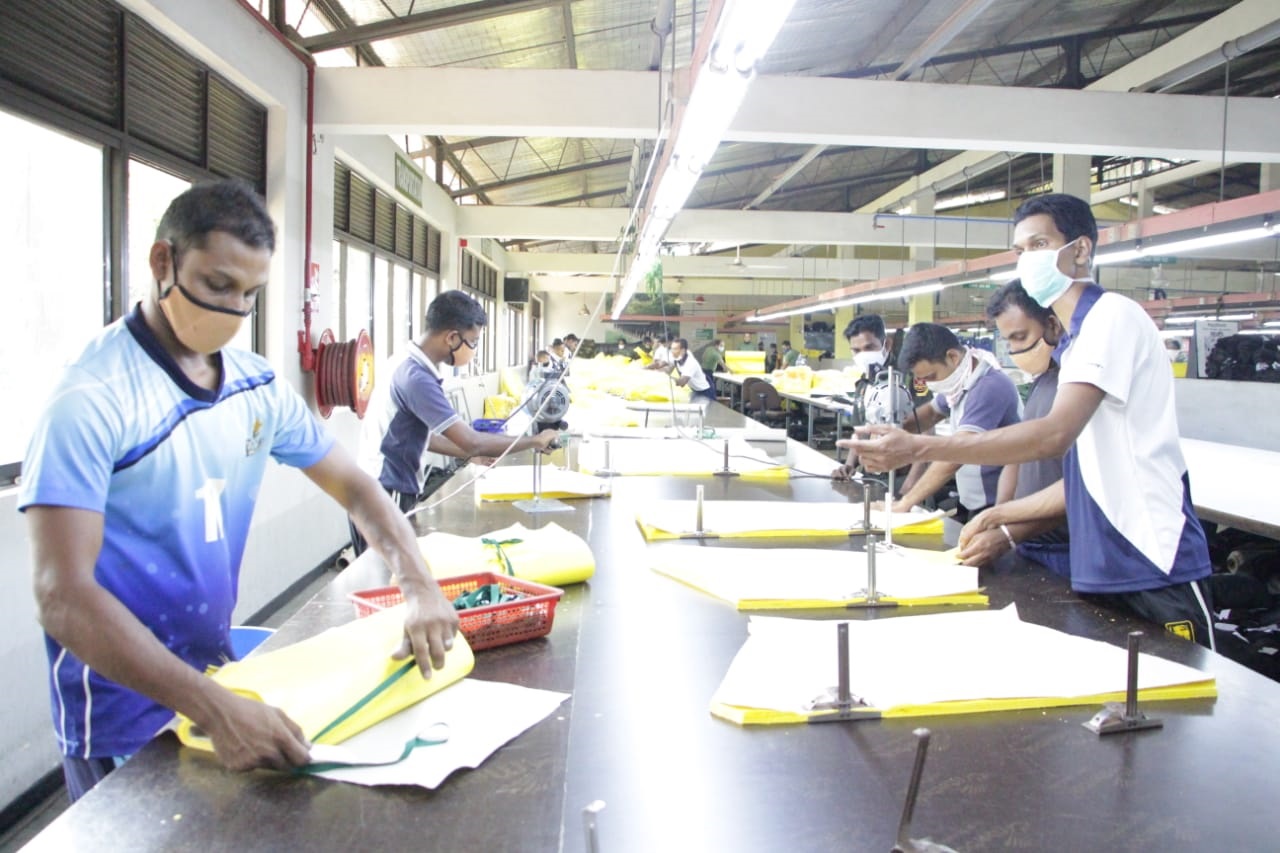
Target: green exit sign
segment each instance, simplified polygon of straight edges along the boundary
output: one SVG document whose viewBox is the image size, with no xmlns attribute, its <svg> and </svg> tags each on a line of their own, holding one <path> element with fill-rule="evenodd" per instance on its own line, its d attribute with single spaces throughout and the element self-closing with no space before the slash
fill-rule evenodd
<svg viewBox="0 0 1280 853">
<path fill-rule="evenodd" d="M 972 282 L 961 285 L 965 289 L 990 290 L 996 289 L 999 285 L 993 282 Z"/>
</svg>

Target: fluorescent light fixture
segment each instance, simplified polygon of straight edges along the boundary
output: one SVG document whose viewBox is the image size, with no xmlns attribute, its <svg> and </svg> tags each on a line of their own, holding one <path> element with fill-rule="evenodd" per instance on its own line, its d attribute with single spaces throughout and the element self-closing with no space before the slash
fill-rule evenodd
<svg viewBox="0 0 1280 853">
<path fill-rule="evenodd" d="M 1017 269 L 990 274 L 989 281 L 1001 283 L 1010 281 L 1018 277 Z"/>
<path fill-rule="evenodd" d="M 1159 332 L 1162 339 L 1179 338 L 1189 338 L 1193 336 L 1193 332 L 1188 329 L 1166 329 Z"/>
<path fill-rule="evenodd" d="M 1175 316 L 1170 316 L 1165 319 L 1165 324 L 1191 324 L 1199 320 L 1244 321 L 1251 320 L 1255 318 L 1255 313 L 1238 313 L 1236 314 L 1225 314 L 1217 316 L 1210 314 L 1202 314 Z"/>
<path fill-rule="evenodd" d="M 1276 232 L 1269 225 L 1216 234 L 1210 234 L 1199 237 L 1191 238 L 1151 247 L 1144 251 L 1160 254 L 1164 254 L 1194 251 L 1276 236 Z"/>
<path fill-rule="evenodd" d="M 1136 248 L 1131 250 L 1116 250 L 1101 252 L 1095 254 L 1094 263 L 1099 266 L 1111 264 L 1126 263 L 1142 257 L 1145 253 L 1142 248 Z"/>
<path fill-rule="evenodd" d="M 882 291 L 829 301 L 823 301 L 792 309 L 764 314 L 757 314 L 747 318 L 747 322 L 758 322 L 805 313 L 830 310 L 888 299 L 903 298 L 940 291 L 951 285 L 938 282 L 889 291 Z"/>
<path fill-rule="evenodd" d="M 671 141 L 671 157 L 650 197 L 651 201 L 642 226 L 631 267 L 612 313 L 615 321 L 633 294 L 640 277 L 650 268 L 671 222 L 684 205 L 738 110 L 755 73 L 755 65 L 768 49 L 794 5 L 795 0 L 726 0 L 706 61 L 697 74 L 688 102 L 681 116 L 677 137 Z"/>
<path fill-rule="evenodd" d="M 936 201 L 934 211 L 939 211 L 958 208 L 975 204 L 980 204 L 1002 200 L 1007 196 L 1004 190 L 992 190 L 994 191 L 981 192 L 951 197 Z"/>
<path fill-rule="evenodd" d="M 1280 327 L 1280 321 L 1267 321 L 1263 323 L 1263 327 L 1272 328 Z"/>
<path fill-rule="evenodd" d="M 1120 249 L 1099 252 L 1094 259 L 1096 265 L 1127 263 L 1149 255 L 1162 256 L 1197 251 L 1259 239 L 1277 236 L 1278 232 L 1268 223 L 1261 226 L 1226 232 L 1210 234 L 1151 245 L 1139 245 L 1131 249 Z"/>
<path fill-rule="evenodd" d="M 1237 334 L 1258 336 L 1265 335 L 1275 335 L 1279 334 L 1275 331 L 1264 329 L 1247 329 L 1238 331 Z"/>
</svg>

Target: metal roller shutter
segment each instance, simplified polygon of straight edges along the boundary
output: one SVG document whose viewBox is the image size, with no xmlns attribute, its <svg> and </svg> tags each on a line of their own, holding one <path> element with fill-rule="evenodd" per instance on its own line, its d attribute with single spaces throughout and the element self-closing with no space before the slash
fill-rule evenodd
<svg viewBox="0 0 1280 853">
<path fill-rule="evenodd" d="M 375 229 L 374 242 L 380 248 L 391 252 L 394 248 L 394 212 L 395 204 L 389 196 L 379 190 L 375 190 Z"/>
<path fill-rule="evenodd" d="M 0 77 L 48 100 L 117 129 L 121 126 L 122 15 L 118 7 L 104 0 L 4 0 L 0 5 Z"/>
<path fill-rule="evenodd" d="M 350 189 L 350 225 L 349 230 L 352 235 L 371 243 L 373 242 L 374 226 L 373 188 L 368 182 L 353 172 L 351 176 Z"/>
<path fill-rule="evenodd" d="M 351 172 L 344 165 L 336 163 L 334 173 L 334 225 L 335 229 L 346 232 L 350 232 L 350 190 Z"/>
<path fill-rule="evenodd" d="M 395 254 L 406 259 L 413 259 L 413 234 L 414 218 L 409 210 L 400 205 L 395 205 Z"/>
<path fill-rule="evenodd" d="M 428 264 L 428 244 L 429 228 L 423 220 L 415 218 L 413 222 L 413 262 L 425 268 Z"/>
<path fill-rule="evenodd" d="M 191 59 L 178 51 L 156 31 L 131 15 L 126 23 L 126 129 L 132 135 L 197 166 L 204 166 L 206 75 L 203 69 Z"/>
<path fill-rule="evenodd" d="M 260 192 L 265 190 L 266 110 L 215 75 L 210 75 L 208 83 L 208 169 L 221 176 L 242 178 L 256 187 Z"/>
</svg>

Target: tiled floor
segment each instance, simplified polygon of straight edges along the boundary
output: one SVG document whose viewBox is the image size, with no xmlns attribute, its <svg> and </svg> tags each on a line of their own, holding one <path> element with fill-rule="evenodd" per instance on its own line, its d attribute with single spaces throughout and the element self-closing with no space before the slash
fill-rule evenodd
<svg viewBox="0 0 1280 853">
<path fill-rule="evenodd" d="M 9 853 L 20 849 L 45 827 L 59 816 L 68 806 L 65 789 L 60 787 L 13 826 L 0 835 L 0 853 Z M 335 576 L 336 571 L 330 570 L 320 575 L 270 616 L 262 621 L 263 626 L 274 628 L 281 625 Z"/>
</svg>

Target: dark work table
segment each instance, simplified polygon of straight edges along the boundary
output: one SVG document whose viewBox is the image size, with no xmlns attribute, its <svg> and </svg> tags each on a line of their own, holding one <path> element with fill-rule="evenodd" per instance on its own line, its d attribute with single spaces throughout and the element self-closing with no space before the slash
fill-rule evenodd
<svg viewBox="0 0 1280 853">
<path fill-rule="evenodd" d="M 837 724 L 739 728 L 709 715 L 710 698 L 746 636 L 746 614 L 650 571 L 633 509 L 656 498 L 690 499 L 703 484 L 707 500 L 858 500 L 858 489 L 813 477 L 777 483 L 718 478 L 615 478 L 613 498 L 573 501 L 574 512 L 531 516 L 503 503 L 477 504 L 469 487 L 443 505 L 417 516 L 419 527 L 475 536 L 517 522 L 533 527 L 556 523 L 588 539 L 598 562 L 590 582 L 566 589 L 549 638 L 477 653 L 474 677 L 573 693 L 555 713 L 499 750 L 475 771 L 459 771 L 434 792 L 412 787 L 370 788 L 264 771 L 235 775 L 163 734 L 45 830 L 31 849 L 243 850 L 247 849 L 521 851 L 585 850 L 581 810 L 597 798 L 607 803 L 598 820 L 601 851 L 887 851 L 893 845 L 915 749 L 914 727 L 928 726 L 933 735 L 912 831 L 960 850 L 1146 851 L 1265 850 L 1280 847 L 1274 814 L 1280 786 L 1280 686 L 1220 656 L 1073 595 L 1062 581 L 1030 564 L 1011 564 L 981 573 L 994 609 L 1015 601 L 1023 619 L 1123 646 L 1128 630 L 1146 628 L 1143 650 L 1206 670 L 1217 678 L 1219 698 L 1144 704 L 1165 722 L 1163 730 L 1099 737 L 1081 728 L 1096 706 Z M 385 566 L 365 557 L 345 571 L 268 641 L 280 647 L 355 617 L 347 593 L 386 583 Z M 754 547 L 862 548 L 862 536 L 844 540 L 751 540 Z M 940 537 L 896 538 L 915 547 L 941 547 Z M 720 546 L 743 546 L 747 539 L 703 542 L 710 560 Z M 871 618 L 856 611 L 819 613 L 824 617 Z M 877 611 L 874 618 L 913 618 L 898 611 Z"/>
</svg>

